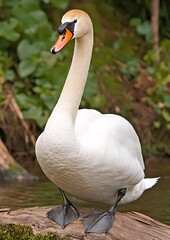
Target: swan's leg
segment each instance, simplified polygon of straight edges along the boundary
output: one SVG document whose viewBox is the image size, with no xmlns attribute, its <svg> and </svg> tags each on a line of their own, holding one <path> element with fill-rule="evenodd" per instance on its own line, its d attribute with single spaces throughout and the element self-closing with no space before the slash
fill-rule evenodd
<svg viewBox="0 0 170 240">
<path fill-rule="evenodd" d="M 110 209 L 106 211 L 102 212 L 97 211 L 93 212 L 86 216 L 85 216 L 83 220 L 85 228 L 85 232 L 88 233 L 92 232 L 95 233 L 107 233 L 108 231 L 111 227 L 113 223 L 115 216 L 116 211 L 116 207 L 118 203 L 126 193 L 126 188 L 125 188 L 118 190 L 118 195 L 114 203 Z"/>
<path fill-rule="evenodd" d="M 52 219 L 52 220 L 56 222 L 64 229 L 66 225 L 70 224 L 71 223 L 79 217 L 79 213 L 78 211 L 68 199 L 65 194 L 64 191 L 59 188 L 60 191 L 63 197 L 63 205 L 59 207 L 54 208 L 47 213 L 47 217 Z"/>
</svg>

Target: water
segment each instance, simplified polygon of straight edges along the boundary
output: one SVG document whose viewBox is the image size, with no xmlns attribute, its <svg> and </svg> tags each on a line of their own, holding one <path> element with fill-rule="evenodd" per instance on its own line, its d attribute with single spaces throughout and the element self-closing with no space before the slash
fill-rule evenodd
<svg viewBox="0 0 170 240">
<path fill-rule="evenodd" d="M 118 207 L 118 211 L 127 212 L 132 211 L 136 211 L 147 215 L 153 218 L 162 222 L 170 225 L 170 160 L 165 160 L 161 159 L 160 161 L 152 162 L 146 165 L 146 177 L 155 177 L 160 176 L 161 178 L 155 186 L 151 189 L 146 191 L 139 199 L 134 202 Z M 45 178 L 41 176 L 40 181 L 30 182 L 17 182 L 0 183 L 0 208 L 7 208 L 14 209 L 26 207 L 54 205 L 58 205 L 62 203 L 62 199 L 60 194 L 55 185 L 53 184 Z M 99 205 L 85 202 L 77 199 L 73 197 L 70 197 L 70 201 L 71 199 L 77 207 L 90 207 L 100 209 L 105 209 L 109 206 L 103 205 Z"/>
</svg>

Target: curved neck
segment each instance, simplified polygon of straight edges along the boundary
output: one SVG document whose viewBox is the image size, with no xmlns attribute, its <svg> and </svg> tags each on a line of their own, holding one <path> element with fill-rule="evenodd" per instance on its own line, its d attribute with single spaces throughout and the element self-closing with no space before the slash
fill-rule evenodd
<svg viewBox="0 0 170 240">
<path fill-rule="evenodd" d="M 83 93 L 85 85 L 87 78 L 89 67 L 91 59 L 93 43 L 93 30 L 91 30 L 88 34 L 80 38 L 75 39 L 75 43 L 74 52 L 70 69 L 65 83 L 57 104 L 54 109 L 52 115 L 54 114 L 59 116 L 59 114 L 65 114 L 69 115 L 74 123 L 76 116 L 80 103 Z"/>
</svg>

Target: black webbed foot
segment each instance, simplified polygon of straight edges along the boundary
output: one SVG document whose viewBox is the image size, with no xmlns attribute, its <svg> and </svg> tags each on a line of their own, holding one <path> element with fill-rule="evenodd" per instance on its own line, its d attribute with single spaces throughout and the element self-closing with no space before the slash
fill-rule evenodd
<svg viewBox="0 0 170 240">
<path fill-rule="evenodd" d="M 113 223 L 115 215 L 115 213 L 107 211 L 103 212 L 98 211 L 94 212 L 93 212 L 86 216 L 85 216 L 83 220 L 85 228 L 85 232 L 88 233 L 107 233 L 108 231 L 111 227 Z"/>
<path fill-rule="evenodd" d="M 118 203 L 126 193 L 126 189 L 119 189 L 117 198 L 115 201 L 112 207 L 107 211 L 100 212 L 98 211 L 93 212 L 86 216 L 85 216 L 83 220 L 85 228 L 85 232 L 88 233 L 107 233 L 108 231 L 111 227 L 115 218 L 116 208 Z"/>
<path fill-rule="evenodd" d="M 54 208 L 47 213 L 47 217 L 50 218 L 57 223 L 64 229 L 66 225 L 70 224 L 71 223 L 79 217 L 79 213 L 77 209 L 73 205 L 67 198 L 65 195 L 65 194 L 60 188 L 61 193 L 63 197 L 64 203 L 62 206 Z"/>
</svg>

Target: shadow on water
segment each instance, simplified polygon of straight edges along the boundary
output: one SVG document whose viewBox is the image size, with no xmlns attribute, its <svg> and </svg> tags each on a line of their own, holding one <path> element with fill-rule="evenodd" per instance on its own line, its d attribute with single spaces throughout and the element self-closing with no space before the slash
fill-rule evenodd
<svg viewBox="0 0 170 240">
<path fill-rule="evenodd" d="M 125 212 L 131 211 L 135 211 L 140 212 L 149 216 L 166 224 L 170 224 L 170 163 L 170 159 L 168 160 L 161 159 L 160 161 L 154 161 L 146 164 L 146 177 L 155 177 L 160 176 L 161 178 L 157 184 L 151 189 L 146 191 L 139 199 L 134 202 L 125 205 L 119 206 L 118 211 Z M 41 206 L 52 205 L 58 205 L 62 203 L 62 199 L 60 194 L 56 186 L 46 179 L 42 178 L 40 181 L 32 182 L 17 182 L 0 183 L 0 208 L 6 208 L 15 209 L 25 207 Z M 89 207 L 103 209 L 108 207 L 105 205 L 99 205 L 82 201 L 72 197 L 69 198 L 79 207 Z"/>
</svg>

